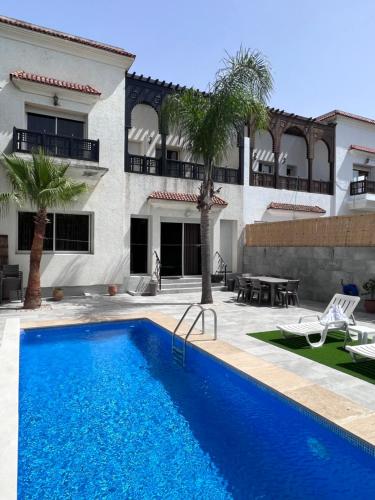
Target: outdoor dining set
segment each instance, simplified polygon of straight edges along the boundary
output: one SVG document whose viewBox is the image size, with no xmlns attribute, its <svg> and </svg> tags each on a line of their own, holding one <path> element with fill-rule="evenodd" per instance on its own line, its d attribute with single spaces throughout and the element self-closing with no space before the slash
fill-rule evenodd
<svg viewBox="0 0 375 500">
<path fill-rule="evenodd" d="M 243 274 L 237 278 L 238 282 L 238 290 L 237 301 L 242 300 L 249 303 L 259 303 L 257 304 L 268 303 L 273 307 L 276 303 L 284 307 L 288 307 L 289 304 L 299 305 L 298 291 L 300 280 L 296 280 L 291 278 L 276 276 L 253 276 L 249 274 Z"/>
</svg>

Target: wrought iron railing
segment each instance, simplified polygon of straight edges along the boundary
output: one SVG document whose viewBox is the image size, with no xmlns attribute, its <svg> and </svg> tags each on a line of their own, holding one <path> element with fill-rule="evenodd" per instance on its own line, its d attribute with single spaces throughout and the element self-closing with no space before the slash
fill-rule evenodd
<svg viewBox="0 0 375 500">
<path fill-rule="evenodd" d="M 155 260 L 156 258 L 155 266 L 153 274 L 153 277 L 154 275 L 157 282 L 158 282 L 159 290 L 161 290 L 161 261 L 156 250 L 154 250 Z"/>
<path fill-rule="evenodd" d="M 214 257 L 214 261 L 216 258 L 216 265 L 217 263 L 216 269 L 214 274 L 218 275 L 222 275 L 224 278 L 224 283 L 226 286 L 227 282 L 227 264 L 224 260 L 220 253 L 216 250 Z"/>
<path fill-rule="evenodd" d="M 326 194 L 331 194 L 333 193 L 332 188 L 332 184 L 330 181 L 316 180 L 312 180 L 311 183 L 311 192 L 315 193 Z"/>
<path fill-rule="evenodd" d="M 367 193 L 371 194 L 375 194 L 375 181 L 370 181 L 367 179 L 363 179 L 363 180 L 351 182 L 350 187 L 350 195 L 366 194 Z"/>
<path fill-rule="evenodd" d="M 250 184 L 253 186 L 272 188 L 275 188 L 275 175 L 273 174 L 263 173 L 251 171 L 250 180 Z"/>
<path fill-rule="evenodd" d="M 197 180 L 204 180 L 204 165 L 191 162 L 168 159 L 166 161 L 166 165 L 165 172 L 162 172 L 162 162 L 160 158 L 156 158 L 129 154 L 126 169 L 127 172 L 138 173 L 149 175 L 163 175 L 170 177 Z M 213 180 L 218 183 L 239 184 L 239 171 L 238 169 L 222 167 L 214 167 L 213 174 Z"/>
<path fill-rule="evenodd" d="M 332 194 L 332 184 L 330 181 L 314 180 L 311 181 L 311 188 L 309 185 L 309 180 L 305 178 L 286 176 L 278 176 L 278 179 L 276 183 L 276 176 L 272 174 L 251 171 L 250 176 L 250 185 L 254 186 L 289 190 L 296 191 L 310 192 L 324 194 Z"/>
<path fill-rule="evenodd" d="M 279 176 L 278 181 L 278 187 L 279 189 L 283 189 L 295 191 L 308 191 L 309 189 L 309 183 L 308 179 L 296 177 L 284 176 Z"/>
<path fill-rule="evenodd" d="M 42 133 L 21 129 L 13 128 L 13 152 L 31 153 L 41 148 L 47 155 L 52 156 L 97 162 L 99 161 L 99 140 L 80 139 L 72 137 L 62 136 Z"/>
</svg>

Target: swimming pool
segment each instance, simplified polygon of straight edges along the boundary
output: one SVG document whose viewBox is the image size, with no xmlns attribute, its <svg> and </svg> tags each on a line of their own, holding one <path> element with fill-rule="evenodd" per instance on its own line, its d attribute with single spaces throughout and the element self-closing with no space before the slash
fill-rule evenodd
<svg viewBox="0 0 375 500">
<path fill-rule="evenodd" d="M 171 361 L 171 334 L 148 320 L 131 321 L 29 330 L 20 334 L 19 455 L 18 497 L 22 499 L 228 499 L 266 499 L 351 498 L 365 498 L 375 494 L 375 460 L 372 455 L 275 393 L 248 379 L 196 348 L 188 347 L 186 369 Z"/>
</svg>

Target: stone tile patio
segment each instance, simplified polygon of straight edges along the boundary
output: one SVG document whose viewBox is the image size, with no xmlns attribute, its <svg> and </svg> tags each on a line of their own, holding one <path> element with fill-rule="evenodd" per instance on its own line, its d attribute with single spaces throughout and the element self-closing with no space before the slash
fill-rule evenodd
<svg viewBox="0 0 375 500">
<path fill-rule="evenodd" d="M 236 296 L 233 292 L 216 291 L 214 295 L 214 303 L 212 307 L 216 310 L 218 317 L 218 338 L 242 350 L 303 377 L 326 389 L 330 390 L 370 409 L 375 411 L 375 387 L 367 382 L 330 368 L 248 336 L 245 333 L 273 330 L 277 323 L 297 321 L 300 316 L 322 311 L 326 305 L 310 302 L 303 302 L 300 307 L 291 307 L 287 309 L 252 306 L 234 301 Z M 82 297 L 68 298 L 61 302 L 45 302 L 39 311 L 25 311 L 21 309 L 21 304 L 16 302 L 0 306 L 0 338 L 7 318 L 18 317 L 24 322 L 42 322 L 48 320 L 65 320 L 81 319 L 87 321 L 90 317 L 111 316 L 118 316 L 143 310 L 160 312 L 178 319 L 189 304 L 200 301 L 199 293 L 163 295 L 153 297 L 136 297 L 127 295 Z M 374 322 L 373 316 L 358 312 L 356 318 L 359 323 L 370 324 Z M 208 332 L 212 325 L 209 318 L 206 323 Z"/>
</svg>

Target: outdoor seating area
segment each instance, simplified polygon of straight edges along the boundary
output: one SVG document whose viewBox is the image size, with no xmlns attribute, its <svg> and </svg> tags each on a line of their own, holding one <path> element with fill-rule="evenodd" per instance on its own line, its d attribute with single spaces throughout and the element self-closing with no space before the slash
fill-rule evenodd
<svg viewBox="0 0 375 500">
<path fill-rule="evenodd" d="M 289 305 L 295 305 L 299 306 L 299 301 L 298 292 L 300 281 L 292 278 L 279 276 L 255 276 L 245 273 L 237 278 L 238 282 L 238 287 L 237 302 L 241 300 L 250 304 L 255 303 L 259 305 L 265 304 L 273 307 L 276 305 L 288 308 Z"/>
<path fill-rule="evenodd" d="M 23 273 L 19 269 L 19 265 L 12 265 L 6 264 L 1 266 L 0 267 L 0 304 L 6 301 L 12 300 L 14 297 L 18 300 L 22 300 L 23 296 Z"/>
</svg>

